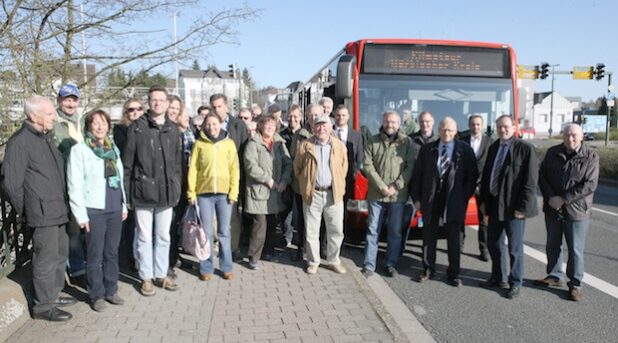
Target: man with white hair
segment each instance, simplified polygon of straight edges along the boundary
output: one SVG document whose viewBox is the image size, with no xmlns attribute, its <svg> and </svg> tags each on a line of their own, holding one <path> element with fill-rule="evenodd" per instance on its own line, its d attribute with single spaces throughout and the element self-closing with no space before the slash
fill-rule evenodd
<svg viewBox="0 0 618 343">
<path fill-rule="evenodd" d="M 32 242 L 33 246 L 32 269 L 34 292 L 33 318 L 51 321 L 67 321 L 73 318 L 71 314 L 58 308 L 76 303 L 74 297 L 58 297 L 64 286 L 64 278 L 69 244 L 66 229 L 69 212 L 66 190 L 64 161 L 62 155 L 54 143 L 54 126 L 57 116 L 52 100 L 39 96 L 33 96 L 25 101 L 25 110 L 27 118 L 22 127 L 9 140 L 6 147 L 4 161 L 2 167 L 3 187 L 13 207 L 21 217 L 26 219 L 28 226 L 33 228 Z"/>
<path fill-rule="evenodd" d="M 563 143 L 552 147 L 547 151 L 539 171 L 539 185 L 544 199 L 543 208 L 547 233 L 546 251 L 548 260 L 547 267 L 548 276 L 534 283 L 541 286 L 563 286 L 562 280 L 564 273 L 561 268 L 562 264 L 562 243 L 564 235 L 568 249 L 567 273 L 569 290 L 568 299 L 574 301 L 579 301 L 583 298 L 584 251 L 586 236 L 589 224 L 594 194 L 597 187 L 599 175 L 599 155 L 583 143 L 583 130 L 578 124 L 569 124 L 563 131 Z"/>
<path fill-rule="evenodd" d="M 447 270 L 448 283 L 455 287 L 461 287 L 461 281 L 459 277 L 461 248 L 460 241 L 460 232 L 464 225 L 468 200 L 475 190 L 478 173 L 474 152 L 470 146 L 458 140 L 454 139 L 457 133 L 457 123 L 450 117 L 446 117 L 440 122 L 439 131 L 439 140 L 434 142 L 423 145 L 419 153 L 412 176 L 412 197 L 416 208 L 421 210 L 424 224 L 423 231 L 423 273 L 419 276 L 418 281 L 423 282 L 433 278 L 436 272 L 436 246 L 439 228 L 443 227 L 446 233 L 449 266 Z"/>
</svg>

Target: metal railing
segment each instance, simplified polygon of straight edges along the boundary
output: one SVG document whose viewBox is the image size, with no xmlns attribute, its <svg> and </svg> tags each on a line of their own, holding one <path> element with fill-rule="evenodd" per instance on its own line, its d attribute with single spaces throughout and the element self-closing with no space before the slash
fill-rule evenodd
<svg viewBox="0 0 618 343">
<path fill-rule="evenodd" d="M 5 277 L 16 269 L 21 267 L 31 259 L 32 255 L 32 230 L 22 223 L 21 217 L 17 215 L 16 211 L 12 207 L 9 202 L 4 191 L 0 189 L 1 224 L 0 229 L 0 278 Z"/>
</svg>

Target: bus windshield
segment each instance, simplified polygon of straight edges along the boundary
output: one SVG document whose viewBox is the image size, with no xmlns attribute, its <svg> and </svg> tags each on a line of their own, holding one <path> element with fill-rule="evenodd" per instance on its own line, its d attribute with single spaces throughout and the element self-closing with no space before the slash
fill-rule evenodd
<svg viewBox="0 0 618 343">
<path fill-rule="evenodd" d="M 393 110 L 403 116 L 403 122 L 408 121 L 411 114 L 415 120 L 421 112 L 428 111 L 432 113 L 435 119 L 434 131 L 437 131 L 438 122 L 446 116 L 451 116 L 457 121 L 459 132 L 467 130 L 468 126 L 467 120 L 470 115 L 477 114 L 483 116 L 485 125 L 489 126 L 490 133 L 494 131 L 494 121 L 500 114 L 513 114 L 513 100 L 512 83 L 511 79 L 458 77 L 425 76 L 376 75 L 361 74 L 359 78 L 359 126 L 364 135 L 373 135 L 377 133 L 381 124 L 381 116 L 384 111 Z M 406 126 L 402 122 L 402 129 Z"/>
</svg>

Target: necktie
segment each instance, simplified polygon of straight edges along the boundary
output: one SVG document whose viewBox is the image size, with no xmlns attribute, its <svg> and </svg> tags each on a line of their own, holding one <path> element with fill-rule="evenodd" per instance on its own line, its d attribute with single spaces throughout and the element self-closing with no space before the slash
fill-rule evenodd
<svg viewBox="0 0 618 343">
<path fill-rule="evenodd" d="M 338 128 L 337 131 L 337 135 L 340 140 L 343 141 L 343 133 L 341 128 Z"/>
<path fill-rule="evenodd" d="M 444 175 L 450 164 L 450 163 L 447 152 L 447 148 L 444 144 L 441 151 L 439 164 L 440 168 L 440 177 L 444 176 Z"/>
<path fill-rule="evenodd" d="M 495 162 L 492 171 L 490 182 L 491 182 L 490 187 L 490 193 L 494 196 L 498 196 L 499 186 L 499 175 L 502 169 L 503 164 L 508 150 L 508 145 L 505 143 L 501 144 L 495 160 Z"/>
</svg>

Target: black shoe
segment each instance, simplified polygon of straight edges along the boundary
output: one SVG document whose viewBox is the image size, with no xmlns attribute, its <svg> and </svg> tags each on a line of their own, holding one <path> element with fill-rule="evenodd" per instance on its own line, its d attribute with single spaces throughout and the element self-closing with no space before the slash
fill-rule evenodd
<svg viewBox="0 0 618 343">
<path fill-rule="evenodd" d="M 188 270 L 192 269 L 193 265 L 189 262 L 183 261 L 182 260 L 179 268 L 186 270 Z"/>
<path fill-rule="evenodd" d="M 69 297 L 59 297 L 53 304 L 59 307 L 65 307 L 73 305 L 77 303 L 77 299 L 71 296 L 67 296 Z"/>
<path fill-rule="evenodd" d="M 460 278 L 453 278 L 449 277 L 448 280 L 449 285 L 453 286 L 454 287 L 460 287 L 462 286 L 462 282 Z"/>
<path fill-rule="evenodd" d="M 420 274 L 417 280 L 420 283 L 427 281 L 431 279 L 433 279 L 433 273 L 432 273 L 429 271 L 424 271 L 424 272 Z"/>
<path fill-rule="evenodd" d="M 57 308 L 52 308 L 50 310 L 38 313 L 33 313 L 33 319 L 37 319 L 50 321 L 57 322 L 62 322 L 70 320 L 74 316 L 70 313 Z"/>
<path fill-rule="evenodd" d="M 69 278 L 71 285 L 72 286 L 77 286 L 86 289 L 87 287 L 87 279 L 85 274 L 84 274 L 73 277 L 71 277 Z"/>
<path fill-rule="evenodd" d="M 367 278 L 373 275 L 374 273 L 374 272 L 368 269 L 364 268 L 361 270 L 361 274 L 365 277 Z"/>
<path fill-rule="evenodd" d="M 510 288 L 506 296 L 509 299 L 514 299 L 518 297 L 520 293 L 520 287 L 516 286 Z"/>
<path fill-rule="evenodd" d="M 235 250 L 237 251 L 232 252 L 232 258 L 233 262 L 239 262 L 243 261 L 243 257 L 244 258 L 242 254 L 239 250 Z"/>
<path fill-rule="evenodd" d="M 394 277 L 398 275 L 398 271 L 392 266 L 386 266 L 385 268 L 385 272 L 386 276 L 390 277 Z"/>
<path fill-rule="evenodd" d="M 489 256 L 487 252 L 481 252 L 479 255 L 479 260 L 486 262 L 489 261 Z"/>
<path fill-rule="evenodd" d="M 492 279 L 488 279 L 488 280 L 480 282 L 479 285 L 484 288 L 500 288 L 507 289 L 509 288 L 509 284 L 505 282 L 502 282 L 496 281 Z"/>
<path fill-rule="evenodd" d="M 303 252 L 301 248 L 297 249 L 295 256 L 294 255 L 293 260 L 297 262 L 299 261 L 303 261 Z"/>
</svg>

